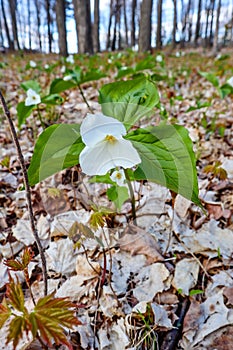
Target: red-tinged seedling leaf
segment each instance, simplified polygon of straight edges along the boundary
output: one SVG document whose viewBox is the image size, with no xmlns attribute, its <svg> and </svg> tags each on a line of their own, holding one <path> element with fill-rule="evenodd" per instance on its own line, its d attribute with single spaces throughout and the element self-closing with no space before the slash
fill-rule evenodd
<svg viewBox="0 0 233 350">
<path fill-rule="evenodd" d="M 4 324 L 8 318 L 9 318 L 11 314 L 11 310 L 8 306 L 5 298 L 4 298 L 2 303 L 0 305 L 0 330 Z"/>
<path fill-rule="evenodd" d="M 28 333 L 28 332 L 31 328 L 30 324 L 28 322 L 24 317 L 25 316 L 15 316 L 10 323 L 9 326 L 8 334 L 7 339 L 7 344 L 11 341 L 13 341 L 13 349 L 16 349 L 17 345 L 18 345 L 19 341 L 23 336 L 24 331 L 25 332 Z"/>
<path fill-rule="evenodd" d="M 20 261 L 16 259 L 10 259 L 4 262 L 4 264 L 10 268 L 11 270 L 16 271 L 21 271 L 25 270 L 28 266 L 31 260 L 32 260 L 33 254 L 28 247 L 26 247 L 23 252 L 23 254 L 21 260 L 22 261 Z"/>
<path fill-rule="evenodd" d="M 8 283 L 7 288 L 6 295 L 8 299 L 10 304 L 17 310 L 22 312 L 26 312 L 27 314 L 27 311 L 24 305 L 24 295 L 22 289 L 22 288 L 19 282 L 16 283 L 12 278 L 11 276 L 10 278 L 10 283 Z"/>
<path fill-rule="evenodd" d="M 32 330 L 34 337 L 37 331 L 39 331 L 41 338 L 50 346 L 52 346 L 52 340 L 58 345 L 67 345 L 71 350 L 72 347 L 65 335 L 63 327 L 71 328 L 75 325 L 81 324 L 81 322 L 75 317 L 73 309 L 75 305 L 71 302 L 65 298 L 54 298 L 54 293 L 40 299 L 39 299 L 34 309 L 33 313 L 30 314 L 30 320 L 33 326 Z"/>
</svg>

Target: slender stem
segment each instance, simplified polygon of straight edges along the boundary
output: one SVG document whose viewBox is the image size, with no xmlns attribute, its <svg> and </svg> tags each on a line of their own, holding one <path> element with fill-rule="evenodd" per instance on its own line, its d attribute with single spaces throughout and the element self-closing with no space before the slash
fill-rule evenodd
<svg viewBox="0 0 233 350">
<path fill-rule="evenodd" d="M 0 101 L 2 105 L 4 112 L 9 124 L 13 140 L 14 143 L 17 151 L 18 157 L 22 171 L 25 188 L 27 205 L 28 207 L 29 217 L 31 229 L 35 239 L 41 259 L 42 263 L 42 269 L 44 285 L 44 294 L 47 295 L 47 273 L 46 260 L 45 256 L 38 233 L 35 223 L 34 218 L 31 197 L 31 192 L 28 178 L 27 171 L 24 159 L 22 152 L 17 135 L 10 113 L 4 98 L 0 90 Z"/>
<path fill-rule="evenodd" d="M 78 87 L 83 99 L 91 113 L 94 113 L 93 109 L 92 109 L 87 100 L 79 83 L 78 86 Z"/>
<path fill-rule="evenodd" d="M 43 128 L 44 129 L 45 129 L 45 125 L 42 119 L 41 113 L 38 105 L 37 104 L 37 109 L 38 115 L 41 125 Z"/>
<path fill-rule="evenodd" d="M 129 174 L 127 170 L 128 169 L 124 169 L 124 172 L 127 184 L 129 189 L 131 200 L 132 215 L 133 221 L 134 224 L 137 225 L 136 218 L 136 212 L 135 201 L 136 203 L 135 199 L 134 192 L 131 181 L 130 180 Z"/>
</svg>

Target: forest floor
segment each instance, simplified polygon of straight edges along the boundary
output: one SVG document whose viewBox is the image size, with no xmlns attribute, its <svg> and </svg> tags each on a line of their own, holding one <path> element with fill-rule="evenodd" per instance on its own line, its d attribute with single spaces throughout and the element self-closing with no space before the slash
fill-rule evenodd
<svg viewBox="0 0 233 350">
<path fill-rule="evenodd" d="M 221 98 L 219 90 L 233 74 L 233 54 L 230 49 L 215 58 L 200 51 L 175 53 L 163 56 L 163 63 L 156 61 L 156 53 L 149 55 L 154 65 L 142 70 L 148 74 L 157 74 L 157 85 L 160 93 L 162 109 L 169 122 L 186 126 L 193 142 L 197 160 L 199 193 L 205 212 L 184 198 L 155 183 L 146 182 L 134 184 L 137 213 L 137 226 L 128 221 L 132 210 L 129 201 L 123 204 L 121 212 L 111 218 L 111 228 L 105 227 L 96 232 L 97 239 L 87 238 L 75 228 L 74 222 L 88 225 L 92 210 L 90 200 L 99 206 L 112 207 L 106 196 L 107 184 L 90 183 L 77 166 L 63 171 L 32 187 L 32 204 L 39 234 L 47 259 L 49 293 L 56 291 L 55 297 L 68 297 L 77 304 L 77 317 L 83 324 L 75 326 L 67 335 L 74 349 L 99 349 L 104 350 L 127 349 L 232 350 L 233 346 L 233 125 L 233 93 Z M 0 109 L 0 209 L 0 295 L 3 300 L 9 280 L 9 270 L 4 262 L 8 259 L 19 257 L 25 246 L 30 246 L 35 256 L 29 265 L 29 275 L 32 292 L 36 300 L 43 295 L 43 284 L 40 259 L 30 227 L 21 169 L 4 113 Z M 26 95 L 20 84 L 28 80 L 38 80 L 44 92 L 55 77 L 63 77 L 61 70 L 64 63 L 57 55 L 2 55 L 0 57 L 0 88 L 5 97 L 14 122 L 17 127 L 17 104 L 25 99 Z M 123 53 L 103 53 L 94 58 L 75 56 L 75 64 L 85 69 L 98 67 L 107 75 L 103 78 L 82 84 L 83 93 L 94 113 L 102 111 L 98 101 L 98 90 L 102 85 L 115 80 L 127 68 L 147 59 L 145 55 L 127 52 Z M 64 103 L 44 112 L 47 124 L 58 123 L 80 123 L 89 111 L 78 89 L 62 92 Z M 36 138 L 42 130 L 35 111 L 17 133 L 25 160 L 29 166 Z M 33 340 L 30 333 L 17 344 L 17 350 L 28 349 L 41 349 L 41 344 Z M 17 275 L 25 294 L 25 305 L 30 309 L 32 303 L 23 273 L 10 271 L 13 278 Z M 8 324 L 4 324 L 0 330 L 0 349 L 13 349 L 12 343 L 5 345 Z M 142 119 L 140 126 L 157 125 L 162 111 L 157 108 L 150 120 Z M 30 59 L 36 62 L 36 68 L 30 67 Z M 211 74 L 208 78 L 199 72 L 207 72 Z M 68 349 L 63 344 L 55 349 Z"/>
</svg>

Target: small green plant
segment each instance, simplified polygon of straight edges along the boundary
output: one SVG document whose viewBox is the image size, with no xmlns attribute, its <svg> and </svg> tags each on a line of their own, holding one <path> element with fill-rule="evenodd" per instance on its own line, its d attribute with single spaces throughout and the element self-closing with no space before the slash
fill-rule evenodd
<svg viewBox="0 0 233 350">
<path fill-rule="evenodd" d="M 64 327 L 71 329 L 75 325 L 81 324 L 75 315 L 75 305 L 66 298 L 55 298 L 54 296 L 55 292 L 43 297 L 36 301 L 34 299 L 31 292 L 28 270 L 28 266 L 32 258 L 32 254 L 28 248 L 26 248 L 23 253 L 21 261 L 16 259 L 10 259 L 5 262 L 9 269 L 15 271 L 23 271 L 25 276 L 26 283 L 30 291 L 34 305 L 34 309 L 30 310 L 25 306 L 25 300 L 23 291 L 20 283 L 9 275 L 9 280 L 5 297 L 0 305 L 0 327 L 1 329 L 8 320 L 7 333 L 7 337 L 6 344 L 13 343 L 13 349 L 15 349 L 23 335 L 30 333 L 33 339 L 37 338 L 45 349 L 54 343 L 57 345 L 65 345 L 70 349 L 74 349 L 65 334 Z"/>
</svg>

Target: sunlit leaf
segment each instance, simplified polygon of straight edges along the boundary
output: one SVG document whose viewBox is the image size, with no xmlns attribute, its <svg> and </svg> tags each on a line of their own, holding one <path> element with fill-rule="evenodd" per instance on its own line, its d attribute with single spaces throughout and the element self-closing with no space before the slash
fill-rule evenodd
<svg viewBox="0 0 233 350">
<path fill-rule="evenodd" d="M 9 318 L 11 314 L 11 310 L 8 306 L 5 297 L 0 305 L 0 327 L 1 329 L 8 318 Z"/>
<path fill-rule="evenodd" d="M 75 165 L 79 163 L 79 155 L 84 147 L 80 135 L 79 130 L 80 126 L 77 124 L 57 124 L 49 127 L 40 135 L 36 143 L 30 166 L 28 170 L 29 181 L 31 185 L 33 185 L 62 170 Z"/>
</svg>

